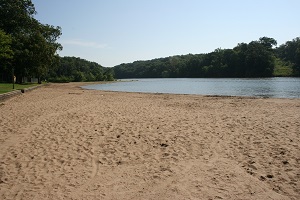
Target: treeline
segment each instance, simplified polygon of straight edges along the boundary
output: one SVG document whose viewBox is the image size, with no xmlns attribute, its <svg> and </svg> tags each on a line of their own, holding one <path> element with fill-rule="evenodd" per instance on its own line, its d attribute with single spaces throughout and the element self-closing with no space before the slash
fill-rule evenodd
<svg viewBox="0 0 300 200">
<path fill-rule="evenodd" d="M 300 75 L 300 37 L 297 37 L 291 41 L 287 41 L 286 43 L 281 45 L 277 48 L 275 49 L 276 55 L 276 56 L 284 65 L 291 66 L 293 70 L 293 75 L 299 77 Z"/>
<path fill-rule="evenodd" d="M 58 65 L 50 70 L 47 79 L 51 82 L 69 82 L 76 81 L 74 82 L 91 81 L 110 81 L 114 80 L 113 73 L 113 69 L 111 68 L 105 68 L 100 65 L 97 63 L 88 61 L 80 58 L 72 57 L 62 57 L 59 61 Z"/>
<path fill-rule="evenodd" d="M 58 59 L 57 51 L 61 50 L 62 46 L 56 42 L 61 35 L 61 28 L 46 24 L 43 24 L 34 18 L 36 11 L 34 5 L 31 0 L 0 0 L 0 81 L 4 81 L 11 82 L 13 76 L 15 76 L 18 82 L 22 82 L 24 77 L 33 77 L 38 78 L 39 82 L 48 72 L 51 67 L 57 63 Z"/>
<path fill-rule="evenodd" d="M 161 58 L 145 61 L 136 61 L 132 63 L 118 65 L 114 67 L 115 77 L 118 78 L 190 78 L 223 77 L 270 77 L 274 76 L 274 68 L 290 68 L 291 74 L 287 75 L 299 76 L 300 56 L 300 40 L 297 38 L 282 45 L 277 48 L 273 48 L 278 44 L 274 38 L 263 37 L 249 43 L 241 43 L 232 49 L 217 49 L 213 52 L 205 54 L 192 54 L 177 56 L 173 56 L 165 58 Z"/>
</svg>

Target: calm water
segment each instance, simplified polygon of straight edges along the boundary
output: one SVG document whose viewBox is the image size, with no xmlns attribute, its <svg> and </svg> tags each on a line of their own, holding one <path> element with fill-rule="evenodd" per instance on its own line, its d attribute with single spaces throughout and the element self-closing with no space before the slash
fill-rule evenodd
<svg viewBox="0 0 300 200">
<path fill-rule="evenodd" d="M 187 78 L 172 78 L 170 79 L 141 79 L 123 80 L 123 81 L 106 84 L 84 86 L 83 88 L 110 91 L 142 92 L 153 93 L 163 93 L 186 94 L 215 95 L 238 96 L 270 97 L 277 98 L 300 98 L 300 78 L 263 78 L 247 79 L 225 78 L 221 78 L 217 79 L 213 78 L 205 79 L 207 78 L 193 78 L 195 79 Z"/>
</svg>

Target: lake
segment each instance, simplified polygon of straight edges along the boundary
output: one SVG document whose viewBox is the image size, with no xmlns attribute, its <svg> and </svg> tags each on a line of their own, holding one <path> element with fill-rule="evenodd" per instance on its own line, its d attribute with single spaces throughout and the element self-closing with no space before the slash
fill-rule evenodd
<svg viewBox="0 0 300 200">
<path fill-rule="evenodd" d="M 82 87 L 86 89 L 91 89 L 109 91 L 137 92 L 154 93 L 190 94 L 209 95 L 232 96 L 246 96 L 255 97 L 278 98 L 300 98 L 300 78 L 274 77 L 276 78 L 173 78 L 163 79 L 165 78 L 157 79 L 124 79 L 120 81 L 106 84 L 90 85 Z"/>
</svg>

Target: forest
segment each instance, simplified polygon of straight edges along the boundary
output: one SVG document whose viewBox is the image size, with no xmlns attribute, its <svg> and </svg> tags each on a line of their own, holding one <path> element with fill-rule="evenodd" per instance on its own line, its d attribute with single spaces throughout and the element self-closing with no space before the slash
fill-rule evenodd
<svg viewBox="0 0 300 200">
<path fill-rule="evenodd" d="M 132 63 L 122 64 L 115 66 L 114 69 L 115 77 L 120 79 L 123 78 L 222 78 L 245 78 L 283 76 L 300 76 L 300 38 L 298 37 L 277 47 L 277 42 L 275 39 L 267 37 L 261 37 L 259 40 L 248 43 L 240 43 L 232 49 L 217 49 L 211 53 L 203 54 L 193 54 L 173 56 L 144 61 L 136 61 Z"/>
<path fill-rule="evenodd" d="M 82 82 L 87 81 L 85 82 L 94 81 L 112 81 L 114 80 L 113 73 L 113 69 L 111 68 L 107 68 L 103 67 L 97 63 L 95 62 L 91 62 L 80 58 L 72 57 L 60 57 L 59 63 L 58 63 L 56 67 L 51 68 L 48 75 L 46 77 L 47 81 L 54 82 Z"/>
<path fill-rule="evenodd" d="M 232 49 L 223 49 L 219 48 L 210 53 L 179 55 L 143 61 L 136 61 L 132 63 L 124 63 L 111 68 L 106 68 L 97 63 L 74 57 L 60 57 L 58 53 L 64 48 L 57 41 L 63 33 L 61 27 L 47 24 L 43 24 L 34 18 L 37 12 L 31 0 L 0 0 L 0 82 L 12 82 L 16 76 L 16 82 L 22 83 L 31 78 L 37 78 L 40 84 L 43 80 L 54 82 L 87 81 L 110 81 L 116 78 L 120 79 L 125 78 L 185 78 L 218 77 L 262 77 L 285 76 L 300 76 L 300 38 L 298 37 L 279 46 L 274 38 L 266 37 L 262 37 L 255 41 L 248 43 L 240 43 Z"/>
</svg>

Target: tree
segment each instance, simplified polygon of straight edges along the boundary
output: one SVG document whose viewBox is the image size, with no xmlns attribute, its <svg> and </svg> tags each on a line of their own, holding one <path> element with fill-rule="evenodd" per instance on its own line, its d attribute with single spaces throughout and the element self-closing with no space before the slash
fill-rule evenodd
<svg viewBox="0 0 300 200">
<path fill-rule="evenodd" d="M 11 34 L 13 35 L 18 34 L 21 32 L 26 33 L 26 30 L 30 29 L 30 28 L 32 24 L 33 15 L 36 14 L 36 13 L 34 5 L 31 0 L 0 0 L 0 28 L 4 30 L 6 33 Z"/>
<path fill-rule="evenodd" d="M 233 49 L 237 54 L 238 59 L 236 63 L 235 68 L 236 77 L 271 77 L 273 74 L 275 63 L 275 58 L 272 47 L 277 44 L 275 39 L 266 37 L 262 37 L 257 41 L 253 41 L 248 44 L 244 43 L 239 44 Z"/>
<path fill-rule="evenodd" d="M 275 46 L 277 45 L 277 41 L 273 38 L 265 37 L 261 37 L 260 39 L 259 37 L 259 42 L 266 48 L 269 50 L 270 50 L 274 47 L 272 46 Z"/>
<path fill-rule="evenodd" d="M 74 80 L 76 82 L 81 82 L 86 80 L 84 73 L 80 71 L 78 71 L 75 73 Z"/>
<path fill-rule="evenodd" d="M 114 79 L 114 73 L 112 68 L 107 68 L 105 72 L 104 73 L 104 80 L 107 81 L 113 81 Z"/>
<path fill-rule="evenodd" d="M 2 79 L 3 82 L 3 76 L 4 78 L 5 74 L 10 74 L 7 70 L 7 66 L 13 57 L 13 52 L 11 49 L 11 44 L 12 40 L 10 35 L 7 35 L 4 31 L 0 29 L 0 74 L 2 74 L 2 76 L 0 80 Z M 6 76 L 8 79 L 7 81 L 9 81 L 9 76 L 10 75 L 6 75 Z"/>
<path fill-rule="evenodd" d="M 12 39 L 10 35 L 7 35 L 4 31 L 0 29 L 0 61 L 5 61 L 9 60 L 13 58 L 13 52 L 11 48 Z"/>
<path fill-rule="evenodd" d="M 62 49 L 62 46 L 56 42 L 61 34 L 61 28 L 48 25 L 43 25 L 33 18 L 36 13 L 34 5 L 31 0 L 0 0 L 0 28 L 4 30 L 6 33 L 11 35 L 12 39 L 12 50 L 14 53 L 14 57 L 11 63 L 14 67 L 17 75 L 18 81 L 21 82 L 23 76 L 37 76 L 40 82 L 42 76 L 44 76 L 49 71 L 49 67 L 53 66 L 53 62 L 56 60 L 57 56 L 56 52 Z"/>
<path fill-rule="evenodd" d="M 15 73 L 17 74 L 17 77 L 21 77 L 18 75 L 26 73 L 26 66 L 25 62 L 27 61 L 26 56 L 28 52 L 25 45 L 26 40 L 28 40 L 26 36 L 27 36 L 29 31 L 32 24 L 32 16 L 36 13 L 34 6 L 30 0 L 0 0 L 0 29 L 4 30 L 7 34 L 11 35 L 12 41 L 11 48 L 14 53 L 14 57 L 11 63 L 10 67 L 15 69 Z"/>
<path fill-rule="evenodd" d="M 248 44 L 245 61 L 245 70 L 246 77 L 271 77 L 273 74 L 273 72 L 275 64 L 275 58 L 272 52 L 269 51 L 269 47 L 261 43 L 256 41 L 253 41 Z"/>
<path fill-rule="evenodd" d="M 114 80 L 114 73 L 112 69 L 113 68 L 105 68 L 100 65 L 97 63 L 88 61 L 80 58 L 72 57 L 62 57 L 57 67 L 55 68 L 51 68 L 48 77 L 51 82 L 67 82 L 74 81 L 78 82 L 83 81 L 109 81 Z"/>
<path fill-rule="evenodd" d="M 293 74 L 296 76 L 300 76 L 300 37 L 297 37 L 291 41 L 287 41 L 286 43 L 281 45 L 276 49 L 276 53 L 277 57 L 278 57 L 286 62 L 290 63 L 292 65 L 293 69 Z"/>
<path fill-rule="evenodd" d="M 30 35 L 30 39 L 28 44 L 27 44 L 29 52 L 29 56 L 30 74 L 35 76 L 38 78 L 38 82 L 41 83 L 41 77 L 45 77 L 53 63 L 56 62 L 57 56 L 57 51 L 62 49 L 62 46 L 55 41 L 61 36 L 61 31 L 60 27 L 55 27 L 48 25 L 42 25 L 37 22 L 37 26 Z"/>
</svg>

